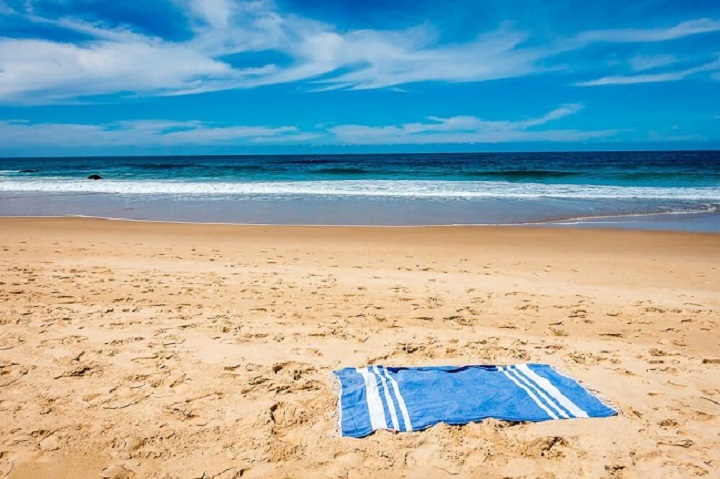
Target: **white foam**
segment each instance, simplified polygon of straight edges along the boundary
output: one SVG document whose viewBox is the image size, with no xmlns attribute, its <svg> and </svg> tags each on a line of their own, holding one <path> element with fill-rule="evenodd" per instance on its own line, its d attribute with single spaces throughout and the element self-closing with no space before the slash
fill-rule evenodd
<svg viewBox="0 0 720 479">
<path fill-rule="evenodd" d="M 656 199 L 673 200 L 720 201 L 720 187 L 630 187 L 591 185 L 495 182 L 491 181 L 446 181 L 380 180 L 246 182 L 234 182 L 103 180 L 97 181 L 85 180 L 47 179 L 0 179 L 0 192 L 102 193 L 131 195 L 228 196 L 272 196 L 372 197 L 421 198 L 563 198 L 586 199 Z"/>
</svg>

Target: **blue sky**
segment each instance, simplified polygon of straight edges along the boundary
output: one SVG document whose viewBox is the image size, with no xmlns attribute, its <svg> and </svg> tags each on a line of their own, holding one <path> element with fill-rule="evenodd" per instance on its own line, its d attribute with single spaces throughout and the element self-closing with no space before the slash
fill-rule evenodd
<svg viewBox="0 0 720 479">
<path fill-rule="evenodd" d="M 621 1 L 459 0 L 444 2 L 424 0 L 149 0 L 126 2 L 114 0 L 0 0 L 0 156 L 82 155 L 407 152 L 420 151 L 510 151 L 660 149 L 720 149 L 720 1 Z"/>
</svg>

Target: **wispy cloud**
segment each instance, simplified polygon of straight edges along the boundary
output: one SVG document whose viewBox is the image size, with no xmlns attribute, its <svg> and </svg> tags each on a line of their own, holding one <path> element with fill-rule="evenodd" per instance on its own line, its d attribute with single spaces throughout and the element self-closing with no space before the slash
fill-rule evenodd
<svg viewBox="0 0 720 479">
<path fill-rule="evenodd" d="M 43 100 L 120 92 L 152 92 L 161 93 L 189 87 L 195 83 L 224 79 L 234 75 L 232 69 L 227 65 L 202 55 L 196 51 L 180 45 L 146 42 L 100 42 L 87 46 L 82 46 L 38 40 L 23 40 L 7 39 L 0 42 L 0 99 Z"/>
<path fill-rule="evenodd" d="M 437 43 L 438 32 L 428 24 L 404 30 L 354 30 L 339 32 L 334 26 L 310 19 L 282 13 L 269 1 L 198 0 L 182 2 L 192 29 L 192 38 L 186 42 L 175 43 L 133 32 L 126 27 L 112 28 L 71 18 L 50 19 L 26 13 L 25 19 L 89 35 L 93 40 L 79 44 L 57 42 L 41 39 L 0 39 L 0 100 L 40 102 L 108 93 L 129 92 L 140 94 L 185 94 L 235 88 L 246 88 L 304 80 L 318 81 L 312 89 L 365 88 L 383 88 L 420 81 L 477 81 L 523 75 L 537 70 L 535 63 L 542 55 L 538 51 L 518 48 L 528 35 L 505 26 L 465 44 L 443 45 Z M 233 65 L 224 59 L 228 56 L 261 51 L 276 51 L 285 54 L 290 61 L 285 66 L 270 63 L 256 67 L 243 67 L 241 55 Z"/>
<path fill-rule="evenodd" d="M 720 59 L 698 66 L 690 68 L 668 72 L 649 74 L 607 76 L 594 80 L 576 83 L 577 86 L 592 86 L 615 85 L 622 85 L 644 83 L 650 83 L 676 81 L 681 80 L 699 73 L 712 72 L 720 70 Z"/>
<path fill-rule="evenodd" d="M 462 45 L 426 46 L 413 37 L 430 36 L 422 32 L 393 39 L 393 35 L 374 32 L 357 32 L 344 38 L 338 57 L 347 59 L 347 65 L 357 64 L 362 66 L 349 72 L 318 81 L 336 88 L 366 89 L 387 87 L 423 81 L 463 82 L 488 80 L 521 76 L 535 72 L 540 68 L 536 63 L 544 56 L 540 50 L 523 48 L 519 46 L 527 39 L 527 34 L 513 30 L 509 27 L 503 27 L 496 31 L 480 36 L 471 42 Z"/>
<path fill-rule="evenodd" d="M 678 58 L 676 55 L 666 54 L 659 55 L 637 55 L 631 58 L 628 62 L 633 71 L 643 71 L 650 70 L 669 65 L 678 62 Z"/>
<path fill-rule="evenodd" d="M 696 53 L 688 57 L 686 52 L 686 58 L 682 58 L 678 54 L 662 53 L 651 55 L 635 55 L 625 60 L 630 68 L 626 74 L 606 75 L 599 78 L 575 83 L 576 86 L 590 86 L 623 85 L 679 81 L 696 74 L 710 72 L 718 68 L 717 61 L 696 64 L 703 61 Z M 664 28 L 632 29 L 616 29 L 587 31 L 576 36 L 569 42 L 577 48 L 596 43 L 643 43 L 647 44 L 667 42 L 697 35 L 715 33 L 720 32 L 720 20 L 704 18 L 682 22 L 676 25 Z M 697 66 L 662 72 L 662 68 L 682 61 L 686 63 L 693 61 Z M 647 70 L 656 70 L 648 74 Z"/>
<path fill-rule="evenodd" d="M 187 145 L 210 146 L 226 145 L 234 146 L 285 143 L 291 145 L 307 144 L 320 145 L 388 145 L 486 143 L 519 142 L 571 142 L 614 136 L 619 130 L 582 131 L 575 129 L 545 128 L 550 124 L 580 112 L 583 106 L 577 104 L 566 104 L 539 116 L 511 121 L 482 119 L 475 116 L 427 117 L 426 121 L 382 126 L 354 125 L 318 125 L 312 130 L 302 130 L 294 126 L 253 126 L 241 125 L 219 126 L 200 121 L 144 120 L 124 121 L 100 124 L 74 123 L 35 123 L 17 120 L 0 121 L 0 152 L 30 146 L 35 147 L 54 146 L 62 148 L 87 147 L 110 147 L 133 146 L 166 147 Z"/>
<path fill-rule="evenodd" d="M 215 126 L 197 121 L 138 120 L 101 124 L 53 123 L 32 123 L 24 121 L 0 121 L 0 145 L 5 148 L 28 146 L 38 147 L 47 145 L 63 147 L 86 146 L 165 146 L 188 145 L 239 144 L 274 143 L 281 142 L 302 142 L 316 138 L 318 134 L 303 132 L 293 126 L 268 127 L 262 126 Z"/>
<path fill-rule="evenodd" d="M 535 118 L 513 121 L 490 121 L 471 116 L 458 116 L 447 118 L 429 117 L 427 122 L 380 126 L 354 125 L 343 125 L 330 128 L 330 132 L 335 135 L 339 142 L 356 145 L 421 144 L 490 143 L 515 142 L 573 142 L 612 136 L 618 133 L 618 130 L 606 130 L 584 131 L 573 129 L 532 129 L 577 113 L 583 108 L 579 104 L 568 104 Z"/>
<path fill-rule="evenodd" d="M 704 18 L 682 22 L 673 26 L 664 28 L 632 29 L 612 29 L 588 31 L 580 34 L 575 37 L 576 41 L 584 43 L 606 42 L 625 43 L 637 43 L 658 42 L 674 40 L 689 36 L 720 31 L 720 20 Z"/>
<path fill-rule="evenodd" d="M 272 0 L 175 0 L 172 4 L 181 9 L 188 22 L 189 39 L 173 41 L 140 33 L 132 25 L 114 26 L 84 20 L 76 15 L 56 18 L 41 15 L 28 0 L 23 9 L 14 10 L 0 1 L 0 14 L 86 36 L 89 40 L 73 43 L 39 38 L 0 38 L 0 102 L 45 103 L 105 94 L 144 95 L 178 95 L 303 81 L 309 90 L 393 88 L 418 82 L 474 82 L 525 76 L 553 69 L 552 62 L 559 55 L 602 42 L 628 43 L 663 42 L 720 31 L 720 20 L 704 18 L 682 22 L 665 28 L 595 30 L 571 35 L 554 46 L 529 46 L 534 33 L 506 23 L 462 43 L 444 43 L 440 32 L 428 22 L 403 30 L 349 29 L 283 11 Z M 636 76 L 633 82 L 629 76 L 604 77 L 578 84 L 583 86 L 683 79 L 692 73 L 675 72 Z M 669 53 L 654 60 L 638 58 L 629 61 L 635 72 L 669 64 Z M 286 59 L 282 62 L 271 60 L 258 64 L 263 52 L 272 52 Z"/>
</svg>

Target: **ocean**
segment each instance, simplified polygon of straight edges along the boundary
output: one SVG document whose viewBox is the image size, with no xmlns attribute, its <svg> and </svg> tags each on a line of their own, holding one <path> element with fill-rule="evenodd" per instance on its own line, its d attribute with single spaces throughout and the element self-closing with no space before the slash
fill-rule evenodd
<svg viewBox="0 0 720 479">
<path fill-rule="evenodd" d="M 139 220 L 220 223 L 330 225 L 532 225 L 683 230 L 720 233 L 720 151 L 684 151 L 680 152 L 617 152 L 311 155 L 0 158 L 0 216 L 90 216 Z M 102 176 L 101 180 L 87 179 L 94 174 Z"/>
</svg>

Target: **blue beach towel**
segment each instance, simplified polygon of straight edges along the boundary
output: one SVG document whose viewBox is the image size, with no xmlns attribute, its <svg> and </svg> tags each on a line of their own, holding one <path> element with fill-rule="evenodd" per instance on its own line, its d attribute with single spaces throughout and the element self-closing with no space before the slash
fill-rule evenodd
<svg viewBox="0 0 720 479">
<path fill-rule="evenodd" d="M 364 437 L 379 429 L 402 431 L 421 430 L 441 422 L 458 425 L 490 418 L 514 421 L 542 421 L 556 419 L 615 416 L 616 411 L 607 406 L 572 379 L 559 373 L 551 366 L 543 364 L 524 364 L 507 366 L 421 367 L 408 368 L 375 366 L 342 369 L 334 372 L 341 384 L 339 409 L 342 436 Z"/>
</svg>

